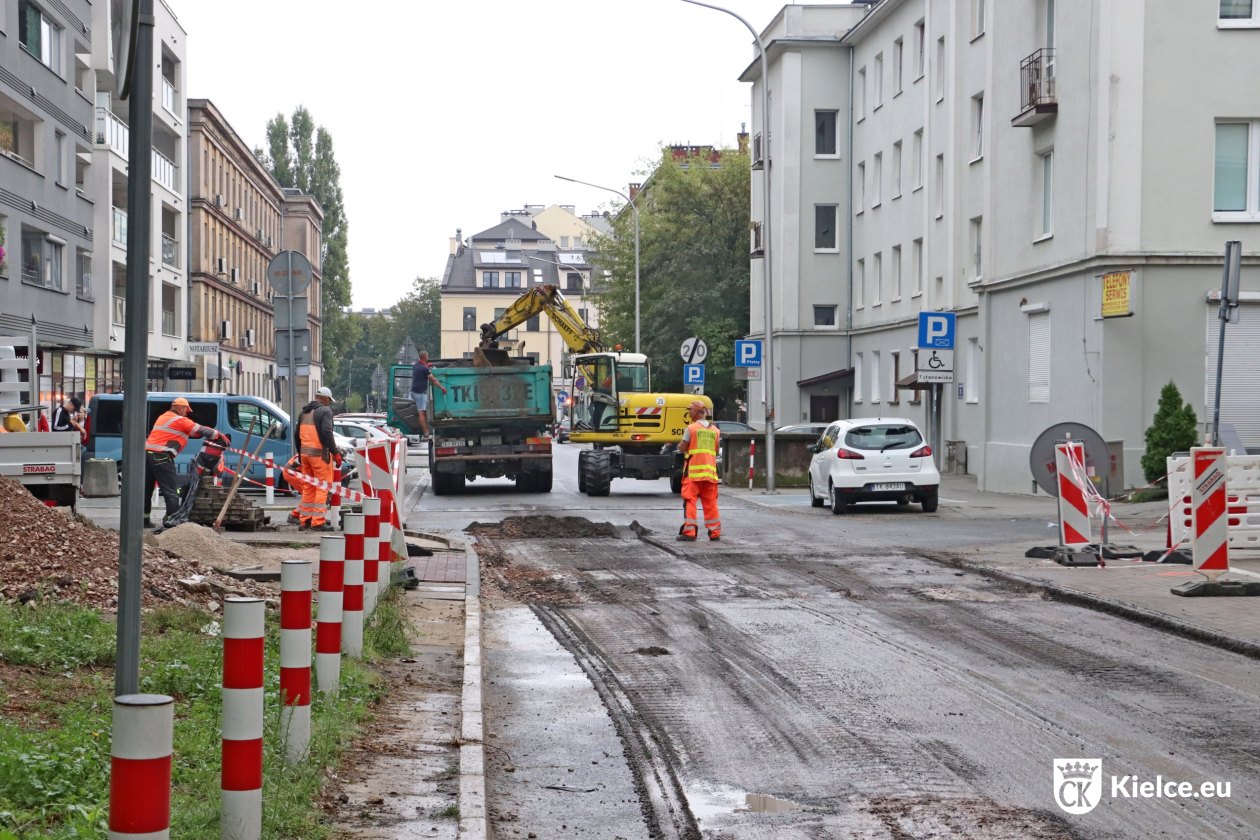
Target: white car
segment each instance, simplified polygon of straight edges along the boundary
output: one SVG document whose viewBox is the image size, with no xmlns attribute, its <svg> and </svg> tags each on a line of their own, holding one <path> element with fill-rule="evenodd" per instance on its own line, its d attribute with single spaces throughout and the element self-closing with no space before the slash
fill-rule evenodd
<svg viewBox="0 0 1260 840">
<path fill-rule="evenodd" d="M 938 507 L 939 472 L 932 457 L 932 452 L 916 425 L 908 419 L 896 418 L 840 420 L 830 425 L 817 443 L 809 447 L 813 454 L 809 470 L 811 502 L 816 508 L 827 504 L 835 514 L 843 513 L 856 501 L 888 501 L 904 504 L 917 501 L 925 512 L 935 512 Z"/>
<path fill-rule="evenodd" d="M 340 435 L 350 439 L 356 449 L 371 443 L 373 444 L 391 440 L 391 436 L 375 426 L 360 422 L 343 421 L 338 418 L 334 418 L 333 429 L 335 435 Z"/>
</svg>

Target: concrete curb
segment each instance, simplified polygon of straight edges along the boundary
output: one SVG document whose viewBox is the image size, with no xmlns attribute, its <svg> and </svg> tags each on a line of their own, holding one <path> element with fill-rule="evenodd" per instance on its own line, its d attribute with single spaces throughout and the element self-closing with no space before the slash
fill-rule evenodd
<svg viewBox="0 0 1260 840">
<path fill-rule="evenodd" d="M 467 562 L 465 609 L 464 669 L 461 710 L 459 797 L 459 836 L 480 840 L 488 837 L 484 742 L 484 724 L 482 698 L 484 671 L 482 653 L 482 620 L 480 598 L 479 559 L 471 540 L 465 543 Z"/>
</svg>

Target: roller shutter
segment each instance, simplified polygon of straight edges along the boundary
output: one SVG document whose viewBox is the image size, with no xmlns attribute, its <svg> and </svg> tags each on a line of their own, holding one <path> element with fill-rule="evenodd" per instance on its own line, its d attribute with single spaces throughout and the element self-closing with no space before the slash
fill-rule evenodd
<svg viewBox="0 0 1260 840">
<path fill-rule="evenodd" d="M 1221 422 L 1233 424 L 1243 444 L 1249 448 L 1260 448 L 1260 305 L 1244 303 L 1239 308 L 1239 323 L 1227 325 L 1226 333 L 1225 360 L 1222 377 L 1221 408 Z M 1201 420 L 1211 423 L 1214 400 L 1220 323 L 1217 316 L 1219 306 L 1214 303 L 1207 306 L 1206 319 L 1206 352 L 1204 410 Z"/>
</svg>

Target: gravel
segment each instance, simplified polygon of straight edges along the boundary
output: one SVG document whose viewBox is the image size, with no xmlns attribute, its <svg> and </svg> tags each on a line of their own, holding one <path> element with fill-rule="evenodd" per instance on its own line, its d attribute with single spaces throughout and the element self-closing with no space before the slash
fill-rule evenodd
<svg viewBox="0 0 1260 840">
<path fill-rule="evenodd" d="M 188 522 L 157 535 L 157 542 L 162 550 L 177 557 L 195 559 L 207 566 L 230 568 L 255 565 L 262 561 L 256 549 L 242 543 L 236 542 L 217 533 L 210 527 Z"/>
</svg>

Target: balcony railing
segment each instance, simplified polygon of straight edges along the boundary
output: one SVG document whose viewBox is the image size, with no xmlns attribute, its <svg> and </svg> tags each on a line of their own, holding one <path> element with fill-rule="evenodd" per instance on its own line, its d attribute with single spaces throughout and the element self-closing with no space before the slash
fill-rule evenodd
<svg viewBox="0 0 1260 840">
<path fill-rule="evenodd" d="M 96 144 L 108 146 L 124 158 L 128 157 L 129 139 L 129 127 L 124 123 L 107 108 L 99 106 L 96 109 Z"/>
<path fill-rule="evenodd" d="M 162 262 L 167 265 L 177 268 L 179 267 L 179 242 L 163 232 L 162 237 Z"/>
<path fill-rule="evenodd" d="M 113 241 L 123 246 L 127 245 L 128 223 L 128 216 L 126 212 L 116 207 L 112 208 L 112 237 Z"/>
<path fill-rule="evenodd" d="M 175 312 L 163 310 L 162 315 L 162 334 L 168 336 L 173 336 L 177 335 L 175 330 L 176 318 Z"/>
<path fill-rule="evenodd" d="M 1031 126 L 1058 113 L 1055 80 L 1055 50 L 1051 48 L 1043 48 L 1038 50 L 1023 60 L 1020 65 L 1021 87 L 1021 113 L 1011 122 L 1016 126 Z"/>
<path fill-rule="evenodd" d="M 176 91 L 172 83 L 163 77 L 162 82 L 162 104 L 165 109 L 173 115 L 178 116 L 176 109 L 177 103 L 177 98 Z"/>
<path fill-rule="evenodd" d="M 114 325 L 125 326 L 126 304 L 125 298 L 115 295 L 113 298 L 113 304 L 112 319 Z"/>
<path fill-rule="evenodd" d="M 153 153 L 152 174 L 153 179 L 174 192 L 178 192 L 176 187 L 177 177 L 177 167 L 173 161 L 154 149 Z"/>
</svg>

